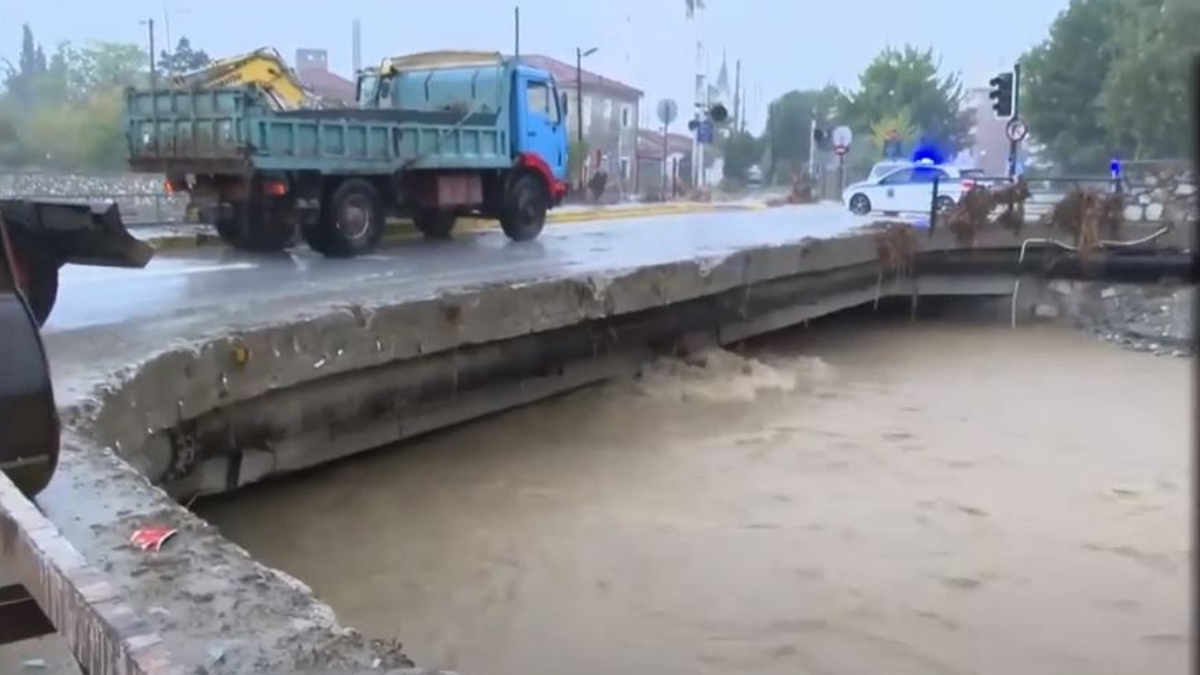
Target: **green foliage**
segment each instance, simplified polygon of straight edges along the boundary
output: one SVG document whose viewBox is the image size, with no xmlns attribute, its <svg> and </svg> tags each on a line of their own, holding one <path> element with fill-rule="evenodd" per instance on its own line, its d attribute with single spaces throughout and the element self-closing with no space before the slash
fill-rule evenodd
<svg viewBox="0 0 1200 675">
<path fill-rule="evenodd" d="M 1094 168 L 1107 164 L 1109 134 L 1103 107 L 1105 85 L 1109 70 L 1116 57 L 1115 32 L 1123 0 L 1073 0 L 1052 25 L 1047 39 L 1022 57 L 1021 114 L 1029 122 L 1032 134 L 1045 146 L 1047 155 L 1066 170 Z"/>
<path fill-rule="evenodd" d="M 858 89 L 846 93 L 839 107 L 840 118 L 857 131 L 864 132 L 871 130 L 884 121 L 904 117 L 909 120 L 914 133 L 936 143 L 949 153 L 955 153 L 968 146 L 971 140 L 969 131 L 972 123 L 970 116 L 960 111 L 963 95 L 960 79 L 956 74 L 940 75 L 938 61 L 931 49 L 921 50 L 908 46 L 901 49 L 885 48 L 860 75 Z"/>
<path fill-rule="evenodd" d="M 23 49 L 17 66 L 9 69 L 3 80 L 3 91 L 0 95 L 0 162 L 7 164 L 39 164 L 76 169 L 123 167 L 125 160 L 125 143 L 121 122 L 124 87 L 147 84 L 147 55 L 135 45 L 98 42 L 79 47 L 66 43 L 60 44 L 49 59 L 35 41 L 31 28 L 24 26 Z"/>
<path fill-rule="evenodd" d="M 1046 147 L 1047 155 L 1061 170 L 1093 172 L 1103 170 L 1112 154 L 1137 158 L 1175 158 L 1181 154 L 1189 136 L 1188 63 L 1199 43 L 1195 27 L 1200 24 L 1200 4 L 1194 0 L 1073 0 L 1053 23 L 1048 38 L 1023 56 L 1021 115 L 1028 119 L 1032 135 Z"/>
<path fill-rule="evenodd" d="M 1190 71 L 1192 55 L 1200 44 L 1200 3 L 1195 0 L 1128 0 L 1122 8 L 1122 16 L 1113 35 L 1116 58 L 1108 70 L 1103 94 L 1104 122 L 1117 148 L 1133 158 L 1176 158 L 1186 153 L 1182 146 L 1190 136 Z"/>
<path fill-rule="evenodd" d="M 746 178 L 748 170 L 760 160 L 763 150 L 763 143 L 748 132 L 738 131 L 730 134 L 728 138 L 723 141 L 722 148 L 724 157 L 723 170 L 723 178 L 744 182 Z"/>
<path fill-rule="evenodd" d="M 768 166 L 771 182 L 789 181 L 793 169 L 798 169 L 808 161 L 812 139 L 811 133 L 812 123 L 815 118 L 818 127 L 828 130 L 841 94 L 835 86 L 829 85 L 821 89 L 791 91 L 770 103 L 767 124 L 763 137 L 765 148 L 769 159 Z"/>
<path fill-rule="evenodd" d="M 190 72 L 207 66 L 211 61 L 209 55 L 203 50 L 195 50 L 187 37 L 181 37 L 173 51 L 161 50 L 157 67 L 161 73 L 169 75 Z"/>
</svg>

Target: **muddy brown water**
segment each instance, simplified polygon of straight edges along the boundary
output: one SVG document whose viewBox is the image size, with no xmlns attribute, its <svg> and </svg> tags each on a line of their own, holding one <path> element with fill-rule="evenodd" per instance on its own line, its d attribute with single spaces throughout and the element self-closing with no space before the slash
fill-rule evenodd
<svg viewBox="0 0 1200 675">
<path fill-rule="evenodd" d="M 480 675 L 607 675 L 624 672 L 688 675 L 735 672 L 773 674 L 1169 674 L 1186 672 L 1191 362 L 1119 350 L 1057 325 L 1028 326 L 1015 331 L 989 323 L 927 319 L 914 324 L 857 313 L 777 336 L 737 352 L 713 351 L 688 362 L 664 358 L 637 380 L 614 383 L 204 503 L 197 510 L 257 557 L 308 582 L 345 622 L 376 636 L 397 636 L 418 663 Z"/>
<path fill-rule="evenodd" d="M 262 560 L 302 578 L 348 622 L 373 635 L 397 635 L 420 664 L 485 675 L 776 673 L 886 673 L 1166 674 L 1186 671 L 1190 361 L 1122 351 L 1057 325 L 1029 326 L 1014 332 L 994 324 L 885 321 L 862 313 L 780 335 L 739 352 L 713 351 L 690 361 L 662 359 L 637 380 L 607 385 L 207 503 L 201 513 Z"/>
</svg>

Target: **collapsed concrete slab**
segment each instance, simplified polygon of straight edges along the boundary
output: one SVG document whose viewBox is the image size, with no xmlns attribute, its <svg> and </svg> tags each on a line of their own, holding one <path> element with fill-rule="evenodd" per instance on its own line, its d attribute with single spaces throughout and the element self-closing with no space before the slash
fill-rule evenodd
<svg viewBox="0 0 1200 675">
<path fill-rule="evenodd" d="M 156 632 L 173 661 L 208 673 L 309 672 L 416 672 L 396 642 L 370 640 L 338 624 L 334 615 L 302 582 L 265 567 L 176 502 L 173 497 L 228 489 L 583 385 L 634 369 L 650 353 L 680 340 L 736 341 L 888 295 L 1012 293 L 1015 250 L 1022 239 L 1051 233 L 988 231 L 967 249 L 948 232 L 910 236 L 906 256 L 896 257 L 884 232 L 744 249 L 711 257 L 590 274 L 514 280 L 421 295 L 385 285 L 364 290 L 354 298 L 315 298 L 303 308 L 279 307 L 249 315 L 232 311 L 225 325 L 201 327 L 170 344 L 162 336 L 178 334 L 178 326 L 160 326 L 138 334 L 108 329 L 48 338 L 67 430 L 58 477 L 38 501 L 44 512 L 91 565 L 103 572 L 112 590 Z M 131 532 L 147 525 L 166 525 L 179 531 L 160 553 L 148 553 L 128 544 Z"/>
</svg>

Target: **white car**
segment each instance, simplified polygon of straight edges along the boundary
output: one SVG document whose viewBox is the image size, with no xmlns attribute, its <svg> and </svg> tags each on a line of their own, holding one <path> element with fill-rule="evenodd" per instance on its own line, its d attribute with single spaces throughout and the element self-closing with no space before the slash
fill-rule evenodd
<svg viewBox="0 0 1200 675">
<path fill-rule="evenodd" d="M 977 169 L 964 169 L 952 166 L 912 163 L 888 171 L 877 177 L 850 185 L 842 193 L 842 202 L 853 214 L 866 215 L 873 212 L 896 213 L 929 213 L 933 204 L 933 189 L 936 177 L 938 187 L 937 204 L 940 210 L 956 204 L 984 173 Z"/>
</svg>

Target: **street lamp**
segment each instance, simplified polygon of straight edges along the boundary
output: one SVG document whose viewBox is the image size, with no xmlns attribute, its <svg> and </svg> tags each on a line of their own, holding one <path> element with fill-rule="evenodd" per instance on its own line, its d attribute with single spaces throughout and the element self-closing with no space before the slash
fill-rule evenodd
<svg viewBox="0 0 1200 675">
<path fill-rule="evenodd" d="M 589 56 L 597 52 L 599 48 L 595 47 L 585 50 L 577 46 L 576 53 L 576 78 L 577 98 L 576 111 L 578 151 L 582 153 L 584 148 L 583 86 L 582 69 L 582 61 L 584 57 Z M 581 155 L 579 159 L 579 183 L 578 187 L 582 189 L 584 182 L 584 168 L 586 161 L 586 155 Z"/>
</svg>

